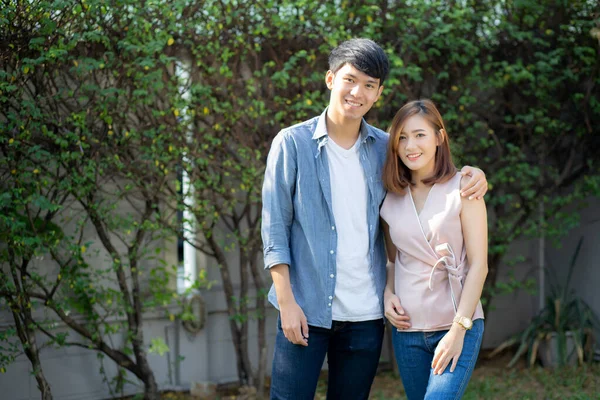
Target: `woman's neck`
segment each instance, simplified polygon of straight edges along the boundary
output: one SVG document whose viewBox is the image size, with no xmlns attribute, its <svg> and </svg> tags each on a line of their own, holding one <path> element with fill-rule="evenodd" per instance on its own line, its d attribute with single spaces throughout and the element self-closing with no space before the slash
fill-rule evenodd
<svg viewBox="0 0 600 400">
<path fill-rule="evenodd" d="M 411 171 L 411 179 L 414 184 L 414 188 L 417 189 L 428 188 L 432 186 L 431 184 L 426 184 L 422 182 L 433 175 L 433 169 L 429 169 L 428 171 L 423 170 L 425 169 L 421 169 L 419 170 L 415 170 Z"/>
</svg>

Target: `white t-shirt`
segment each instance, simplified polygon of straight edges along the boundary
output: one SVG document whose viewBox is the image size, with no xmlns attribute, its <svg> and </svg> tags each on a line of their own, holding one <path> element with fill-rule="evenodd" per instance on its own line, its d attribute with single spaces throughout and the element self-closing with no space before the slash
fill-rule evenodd
<svg viewBox="0 0 600 400">
<path fill-rule="evenodd" d="M 375 287 L 373 275 L 370 271 L 369 254 L 369 236 L 367 220 L 367 202 L 368 190 L 363 169 L 360 163 L 359 154 L 360 140 L 356 142 L 353 147 L 347 150 L 336 144 L 330 137 L 326 147 L 330 176 L 333 211 L 337 233 L 337 252 L 336 256 L 337 276 L 334 297 L 332 301 L 332 310 L 333 320 L 344 321 L 367 321 L 383 317 Z"/>
</svg>

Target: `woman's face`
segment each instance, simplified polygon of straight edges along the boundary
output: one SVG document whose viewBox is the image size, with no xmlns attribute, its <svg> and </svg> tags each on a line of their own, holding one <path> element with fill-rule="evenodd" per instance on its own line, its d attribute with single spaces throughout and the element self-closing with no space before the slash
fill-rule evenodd
<svg viewBox="0 0 600 400">
<path fill-rule="evenodd" d="M 405 122 L 399 136 L 398 153 L 403 163 L 412 171 L 417 172 L 424 177 L 431 175 L 435 168 L 435 157 L 438 144 L 440 145 L 438 135 L 430 122 L 422 116 L 418 114 L 408 118 Z"/>
</svg>

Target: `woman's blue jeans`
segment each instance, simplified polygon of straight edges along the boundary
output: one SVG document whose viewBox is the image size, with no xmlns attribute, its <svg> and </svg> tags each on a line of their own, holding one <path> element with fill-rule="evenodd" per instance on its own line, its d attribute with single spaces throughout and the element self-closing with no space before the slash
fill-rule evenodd
<svg viewBox="0 0 600 400">
<path fill-rule="evenodd" d="M 328 359 L 328 381 L 327 400 L 360 400 L 367 399 L 375 376 L 380 356 L 385 325 L 382 319 L 372 321 L 354 322 L 333 321 L 331 329 L 309 326 L 309 338 L 307 347 L 293 344 L 285 338 L 279 320 L 273 360 L 270 398 L 280 400 L 314 400 L 319 375 L 326 355 Z"/>
<path fill-rule="evenodd" d="M 439 400 L 460 399 L 463 395 L 473 371 L 479 352 L 484 330 L 484 319 L 478 319 L 473 322 L 473 328 L 466 332 L 462 351 L 454 372 L 450 372 L 450 363 L 441 375 L 434 375 L 431 365 L 436 347 L 440 341 L 448 331 L 418 332 L 399 332 L 394 328 L 392 337 L 396 359 L 405 391 L 409 400 Z"/>
</svg>

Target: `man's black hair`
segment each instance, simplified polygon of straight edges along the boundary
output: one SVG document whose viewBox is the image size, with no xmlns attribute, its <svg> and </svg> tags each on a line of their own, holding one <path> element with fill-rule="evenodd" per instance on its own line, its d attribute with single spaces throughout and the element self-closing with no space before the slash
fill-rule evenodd
<svg viewBox="0 0 600 400">
<path fill-rule="evenodd" d="M 356 38 L 345 41 L 331 51 L 329 58 L 329 69 L 335 73 L 347 63 L 349 63 L 360 71 L 372 77 L 380 80 L 380 86 L 385 80 L 389 72 L 389 61 L 383 49 L 376 43 L 370 39 L 360 38 Z"/>
</svg>

